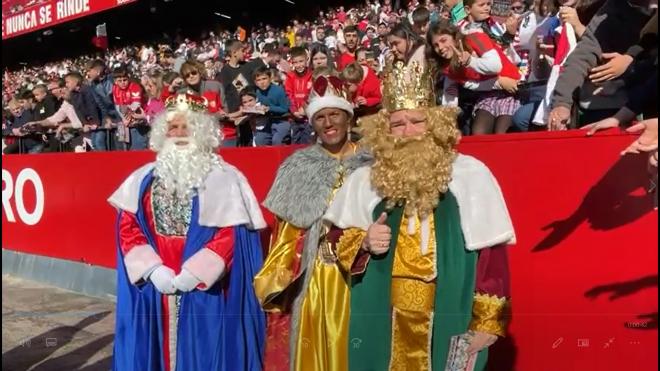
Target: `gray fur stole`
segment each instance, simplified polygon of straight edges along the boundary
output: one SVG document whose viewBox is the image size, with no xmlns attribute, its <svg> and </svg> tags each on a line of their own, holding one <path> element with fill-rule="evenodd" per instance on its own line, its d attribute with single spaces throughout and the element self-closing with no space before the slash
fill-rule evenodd
<svg viewBox="0 0 660 371">
<path fill-rule="evenodd" d="M 303 283 L 300 290 L 295 296 L 291 312 L 290 335 L 290 357 L 292 371 L 295 364 L 296 340 L 299 334 L 300 312 L 302 303 L 308 288 L 317 256 L 323 225 L 322 217 L 327 209 L 331 200 L 332 192 L 338 180 L 340 167 L 343 166 L 345 170 L 344 178 L 348 177 L 354 170 L 360 167 L 369 165 L 373 158 L 368 152 L 360 150 L 353 156 L 341 161 L 328 155 L 318 144 L 293 153 L 279 168 L 274 184 L 264 202 L 264 206 L 279 218 L 288 222 L 299 228 L 306 230 L 303 245 L 303 252 L 301 258 L 301 268 L 303 272 Z"/>
</svg>

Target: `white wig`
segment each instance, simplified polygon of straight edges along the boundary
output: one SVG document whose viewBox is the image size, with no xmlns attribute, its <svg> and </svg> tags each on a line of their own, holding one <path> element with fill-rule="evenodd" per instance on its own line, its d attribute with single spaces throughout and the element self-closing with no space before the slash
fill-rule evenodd
<svg viewBox="0 0 660 371">
<path fill-rule="evenodd" d="M 223 137 L 220 126 L 215 118 L 207 113 L 199 112 L 189 109 L 184 110 L 176 109 L 170 109 L 158 115 L 153 122 L 150 134 L 150 147 L 153 151 L 158 152 L 162 150 L 166 140 L 166 136 L 168 129 L 168 124 L 176 115 L 182 115 L 185 117 L 189 131 L 189 136 L 196 144 L 199 149 L 203 152 L 214 152 L 221 144 Z"/>
<path fill-rule="evenodd" d="M 181 198 L 191 197 L 198 188 L 203 187 L 205 178 L 214 167 L 219 165 L 219 156 L 216 151 L 222 141 L 222 135 L 217 121 L 211 115 L 188 109 L 171 109 L 157 116 L 153 124 L 150 139 L 150 148 L 157 153 L 154 174 L 164 182 L 165 189 Z M 187 138 L 190 142 L 184 146 L 177 145 L 176 141 L 183 138 L 167 138 L 168 123 L 178 115 L 182 115 L 186 120 L 188 131 Z"/>
</svg>

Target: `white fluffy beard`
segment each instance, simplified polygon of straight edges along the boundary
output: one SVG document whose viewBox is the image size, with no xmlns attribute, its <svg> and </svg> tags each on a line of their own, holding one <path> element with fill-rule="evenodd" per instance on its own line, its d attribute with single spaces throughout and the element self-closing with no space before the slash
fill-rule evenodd
<svg viewBox="0 0 660 371">
<path fill-rule="evenodd" d="M 213 166 L 219 164 L 217 155 L 200 150 L 195 141 L 190 138 L 167 138 L 161 150 L 158 154 L 154 171 L 154 175 L 162 181 L 166 190 L 180 199 L 188 199 L 193 196 L 195 189 L 201 188 L 206 177 L 211 170 Z M 178 142 L 186 142 L 186 144 L 175 144 Z"/>
</svg>

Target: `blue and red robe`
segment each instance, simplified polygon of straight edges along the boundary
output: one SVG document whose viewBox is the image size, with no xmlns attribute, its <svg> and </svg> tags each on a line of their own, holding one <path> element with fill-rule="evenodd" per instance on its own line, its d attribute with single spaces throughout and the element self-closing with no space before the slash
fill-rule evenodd
<svg viewBox="0 0 660 371">
<path fill-rule="evenodd" d="M 198 195 L 193 198 L 191 220 L 186 237 L 164 236 L 156 233 L 151 205 L 151 185 L 153 177 L 151 171 L 141 180 L 137 213 L 120 209 L 117 226 L 117 302 L 113 370 L 122 371 L 244 370 L 251 371 L 262 370 L 265 335 L 265 316 L 258 303 L 252 285 L 252 280 L 264 261 L 258 231 L 249 229 L 246 224 L 219 228 L 203 226 L 199 224 L 200 206 Z M 150 247 L 166 266 L 179 273 L 183 264 L 203 249 L 210 249 L 224 261 L 224 276 L 206 287 L 203 282 L 193 291 L 181 294 L 177 299 L 178 314 L 175 332 L 170 327 L 172 316 L 176 316 L 173 297 L 160 294 L 150 281 L 135 277 L 135 266 L 127 267 L 126 256 L 132 249 Z M 152 253 L 146 248 L 146 254 Z"/>
</svg>

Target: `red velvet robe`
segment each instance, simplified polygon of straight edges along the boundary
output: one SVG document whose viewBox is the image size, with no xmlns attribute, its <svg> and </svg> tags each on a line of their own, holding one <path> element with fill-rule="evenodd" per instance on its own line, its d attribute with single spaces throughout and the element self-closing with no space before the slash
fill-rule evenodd
<svg viewBox="0 0 660 371">
<path fill-rule="evenodd" d="M 184 246 L 186 240 L 185 236 L 167 236 L 159 234 L 155 229 L 154 212 L 151 202 L 152 192 L 147 189 L 142 203 L 150 228 L 156 244 L 153 248 L 162 260 L 163 264 L 173 270 L 177 274 L 181 271 Z M 147 239 L 140 229 L 135 214 L 124 211 L 119 222 L 120 237 L 120 247 L 124 256 L 135 247 L 148 245 Z M 225 271 L 229 270 L 233 261 L 234 239 L 233 228 L 219 228 L 213 237 L 205 247 L 217 254 L 225 262 Z M 166 370 L 170 370 L 169 349 L 169 304 L 166 296 L 162 295 L 163 311 L 162 315 L 164 339 L 163 337 L 163 346 L 165 358 Z M 205 285 L 201 282 L 197 288 L 204 289 Z"/>
</svg>

